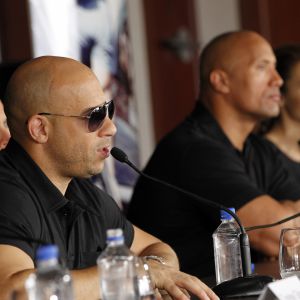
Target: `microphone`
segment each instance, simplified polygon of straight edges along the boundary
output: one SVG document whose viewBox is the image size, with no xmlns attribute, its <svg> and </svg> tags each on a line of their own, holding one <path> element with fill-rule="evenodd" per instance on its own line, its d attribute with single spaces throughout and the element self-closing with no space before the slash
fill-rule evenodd
<svg viewBox="0 0 300 300">
<path fill-rule="evenodd" d="M 235 220 L 239 226 L 241 231 L 240 238 L 241 254 L 243 277 L 234 278 L 234 279 L 223 282 L 215 286 L 212 290 L 219 296 L 244 296 L 245 294 L 250 295 L 259 295 L 265 285 L 273 281 L 273 278 L 269 276 L 259 275 L 253 275 L 251 269 L 251 260 L 249 239 L 247 233 L 238 216 L 229 209 L 222 205 L 209 200 L 169 183 L 146 174 L 138 169 L 128 158 L 128 156 L 120 148 L 113 147 L 110 152 L 113 157 L 120 162 L 126 164 L 142 176 L 154 182 L 161 184 L 188 196 L 195 201 L 196 204 L 203 206 L 203 204 L 215 208 L 219 210 L 223 210 L 230 214 Z"/>
</svg>

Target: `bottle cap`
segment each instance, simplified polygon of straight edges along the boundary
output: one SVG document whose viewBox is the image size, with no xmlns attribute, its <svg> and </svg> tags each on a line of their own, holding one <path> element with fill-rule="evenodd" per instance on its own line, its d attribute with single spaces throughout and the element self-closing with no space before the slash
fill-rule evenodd
<svg viewBox="0 0 300 300">
<path fill-rule="evenodd" d="M 229 220 L 233 219 L 233 218 L 230 214 L 223 210 L 221 210 L 221 220 Z M 235 212 L 235 208 L 232 207 L 228 209 L 231 210 L 234 214 Z"/>
<path fill-rule="evenodd" d="M 42 260 L 46 260 L 59 257 L 58 256 L 58 247 L 55 245 L 48 245 L 44 246 L 40 246 L 37 250 L 36 257 L 36 259 L 40 261 Z"/>
<path fill-rule="evenodd" d="M 108 229 L 107 232 L 107 242 L 115 241 L 123 239 L 123 230 L 119 228 L 115 229 Z"/>
<path fill-rule="evenodd" d="M 251 272 L 254 273 L 255 271 L 255 264 L 253 263 L 251 263 Z"/>
</svg>

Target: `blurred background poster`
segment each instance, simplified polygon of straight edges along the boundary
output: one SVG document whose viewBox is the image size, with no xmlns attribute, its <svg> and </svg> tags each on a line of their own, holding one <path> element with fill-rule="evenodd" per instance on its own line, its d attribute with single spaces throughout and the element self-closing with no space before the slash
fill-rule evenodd
<svg viewBox="0 0 300 300">
<path fill-rule="evenodd" d="M 114 140 L 114 145 L 124 150 L 135 164 L 139 165 L 137 133 L 138 124 L 137 120 L 136 102 L 132 93 L 131 50 L 128 28 L 127 0 L 30 0 L 31 29 L 32 35 L 34 56 L 49 55 L 67 56 L 81 61 L 93 69 L 99 80 L 104 90 L 108 100 L 114 98 L 116 106 L 116 112 L 114 120 L 118 130 Z M 121 205 L 127 202 L 130 198 L 133 185 L 136 179 L 136 174 L 125 165 L 117 162 L 111 158 L 106 161 L 105 171 L 100 175 L 93 178 L 94 183 L 104 188 Z"/>
</svg>

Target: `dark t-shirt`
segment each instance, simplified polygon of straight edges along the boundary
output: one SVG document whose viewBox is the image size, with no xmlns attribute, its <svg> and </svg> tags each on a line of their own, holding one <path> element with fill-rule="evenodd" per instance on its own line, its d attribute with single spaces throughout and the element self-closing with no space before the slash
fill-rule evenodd
<svg viewBox="0 0 300 300">
<path fill-rule="evenodd" d="M 106 230 L 110 228 L 123 228 L 126 244 L 130 247 L 133 240 L 134 233 L 132 224 L 126 219 L 112 198 L 97 188 L 87 179 L 73 179 L 70 183 L 64 196 L 50 181 L 25 151 L 12 139 L 5 150 L 0 152 L 0 240 L 0 244 L 7 244 L 15 246 L 27 253 L 34 260 L 38 243 L 29 242 L 34 239 L 58 245 L 62 262 L 66 263 L 68 268 L 73 269 L 85 268 L 96 264 L 96 259 L 105 247 Z"/>
<path fill-rule="evenodd" d="M 277 151 L 270 143 L 261 138 L 251 134 L 245 144 L 243 153 L 235 149 L 211 115 L 202 105 L 198 104 L 192 114 L 181 124 L 160 142 L 145 169 L 145 173 L 166 181 L 208 199 L 228 207 L 235 207 L 237 211 L 242 206 L 256 197 L 267 194 L 279 200 L 300 198 L 300 186 L 293 181 L 283 167 Z M 135 224 L 169 243 L 175 250 L 179 257 L 182 270 L 200 277 L 213 274 L 214 270 L 212 234 L 220 223 L 219 211 L 206 205 L 202 205 L 190 197 L 147 179 L 139 178 L 128 211 L 128 218 Z"/>
</svg>

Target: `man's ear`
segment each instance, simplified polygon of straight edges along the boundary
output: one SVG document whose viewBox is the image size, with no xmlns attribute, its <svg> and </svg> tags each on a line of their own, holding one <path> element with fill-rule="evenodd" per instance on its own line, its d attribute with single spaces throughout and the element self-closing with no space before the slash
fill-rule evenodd
<svg viewBox="0 0 300 300">
<path fill-rule="evenodd" d="M 227 94 L 229 91 L 229 82 L 228 78 L 227 73 L 220 69 L 214 69 L 210 74 L 210 82 L 212 87 L 215 91 L 220 93 Z"/>
<path fill-rule="evenodd" d="M 38 115 L 33 115 L 28 119 L 27 123 L 27 127 L 29 134 L 34 141 L 41 144 L 46 143 L 48 139 L 48 135 L 49 123 L 46 117 Z"/>
</svg>

